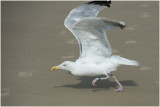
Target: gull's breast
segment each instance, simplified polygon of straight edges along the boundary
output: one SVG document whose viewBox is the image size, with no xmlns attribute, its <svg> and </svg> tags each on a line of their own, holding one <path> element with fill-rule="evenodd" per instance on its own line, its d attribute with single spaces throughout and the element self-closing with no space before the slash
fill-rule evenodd
<svg viewBox="0 0 160 107">
<path fill-rule="evenodd" d="M 84 64 L 77 64 L 73 72 L 71 72 L 75 75 L 80 76 L 90 76 L 103 75 L 105 70 L 104 66 L 103 68 L 102 68 L 97 65 L 97 64 L 86 63 Z"/>
</svg>

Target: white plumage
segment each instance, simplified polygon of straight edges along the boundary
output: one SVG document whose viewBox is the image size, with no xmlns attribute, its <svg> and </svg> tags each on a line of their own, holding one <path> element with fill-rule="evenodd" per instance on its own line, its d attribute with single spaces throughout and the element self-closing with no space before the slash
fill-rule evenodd
<svg viewBox="0 0 160 107">
<path fill-rule="evenodd" d="M 79 44 L 80 51 L 80 55 L 78 59 L 74 62 L 68 61 L 66 61 L 59 65 L 54 67 L 52 67 L 52 70 L 58 69 L 62 69 L 70 71 L 72 74 L 80 76 L 89 76 L 104 75 L 107 77 L 105 78 L 97 78 L 92 81 L 92 85 L 96 86 L 95 82 L 101 79 L 106 79 L 110 76 L 112 76 L 120 86 L 116 91 L 122 91 L 122 86 L 115 77 L 111 73 L 111 72 L 116 70 L 117 66 L 122 65 L 130 65 L 137 66 L 139 62 L 132 60 L 127 59 L 116 55 L 112 55 L 112 50 L 109 42 L 107 38 L 106 33 L 107 30 L 119 28 L 122 29 L 126 26 L 124 22 L 101 17 L 96 17 L 100 11 L 106 8 L 110 5 L 110 1 L 101 1 L 97 2 L 94 2 L 86 4 L 84 4 L 72 10 L 67 17 L 64 24 L 73 34 L 76 38 Z M 107 3 L 107 5 L 102 5 L 103 3 Z"/>
</svg>

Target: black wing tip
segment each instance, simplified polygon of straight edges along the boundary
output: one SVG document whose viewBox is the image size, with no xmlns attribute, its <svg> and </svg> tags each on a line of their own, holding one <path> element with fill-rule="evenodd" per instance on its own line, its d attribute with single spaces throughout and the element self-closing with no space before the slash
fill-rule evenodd
<svg viewBox="0 0 160 107">
<path fill-rule="evenodd" d="M 123 29 L 127 26 L 126 25 L 124 22 L 120 22 L 120 26 L 122 30 Z"/>
<path fill-rule="evenodd" d="M 93 4 L 97 5 L 110 7 L 111 1 L 110 0 L 108 1 L 93 1 L 86 3 L 89 4 Z"/>
</svg>

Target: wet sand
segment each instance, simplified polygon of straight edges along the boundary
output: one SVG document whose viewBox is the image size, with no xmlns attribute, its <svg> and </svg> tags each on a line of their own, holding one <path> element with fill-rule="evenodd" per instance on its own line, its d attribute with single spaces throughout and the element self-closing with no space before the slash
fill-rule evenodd
<svg viewBox="0 0 160 107">
<path fill-rule="evenodd" d="M 2 61 L 1 82 L 2 88 L 1 99 L 2 106 L 77 106 L 158 106 L 159 98 L 159 83 L 158 76 L 159 78 L 158 61 L 159 49 L 158 45 L 159 25 L 158 2 L 146 2 L 134 1 L 130 2 L 128 1 L 112 2 L 111 8 L 103 10 L 98 16 L 111 18 L 126 22 L 127 26 L 124 30 L 112 30 L 107 32 L 107 34 L 113 50 L 113 54 L 119 55 L 123 57 L 136 60 L 140 62 L 140 67 L 122 66 L 118 67 L 117 71 L 112 73 L 117 77 L 124 87 L 124 91 L 121 93 L 116 93 L 112 90 L 118 85 L 111 79 L 103 81 L 97 84 L 97 87 L 90 86 L 92 81 L 95 77 L 80 77 L 69 74 L 67 71 L 58 70 L 53 72 L 49 69 L 54 65 L 56 65 L 66 60 L 75 61 L 79 55 L 79 51 L 77 42 L 73 35 L 65 28 L 63 22 L 70 10 L 85 2 L 57 2 L 53 1 L 47 2 L 19 2 L 2 2 Z"/>
</svg>

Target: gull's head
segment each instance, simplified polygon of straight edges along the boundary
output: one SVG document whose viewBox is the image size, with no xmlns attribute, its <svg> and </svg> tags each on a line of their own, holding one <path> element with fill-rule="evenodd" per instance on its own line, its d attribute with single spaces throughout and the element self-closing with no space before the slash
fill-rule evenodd
<svg viewBox="0 0 160 107">
<path fill-rule="evenodd" d="M 57 66 L 54 66 L 50 69 L 52 70 L 61 69 L 71 71 L 71 70 L 73 67 L 73 62 L 69 61 L 64 61 L 64 62 Z"/>
</svg>

